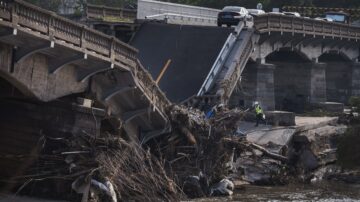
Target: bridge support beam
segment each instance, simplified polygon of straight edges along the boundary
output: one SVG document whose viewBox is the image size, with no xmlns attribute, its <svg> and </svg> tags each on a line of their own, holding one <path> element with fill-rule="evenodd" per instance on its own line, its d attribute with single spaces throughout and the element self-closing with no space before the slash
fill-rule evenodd
<svg viewBox="0 0 360 202">
<path fill-rule="evenodd" d="M 324 63 L 315 63 L 317 62 L 313 63 L 311 67 L 310 78 L 310 102 L 313 103 L 326 102 L 326 64 Z"/>
<path fill-rule="evenodd" d="M 351 96 L 360 96 L 360 62 L 354 62 L 352 66 L 352 79 L 351 86 L 352 84 L 351 91 Z"/>
<path fill-rule="evenodd" d="M 103 94 L 101 99 L 103 102 L 107 102 L 113 97 L 116 95 L 128 92 L 128 91 L 135 90 L 136 88 L 136 86 L 122 86 L 115 88 L 107 91 Z"/>
<path fill-rule="evenodd" d="M 256 81 L 257 79 L 256 86 L 256 100 L 259 101 L 262 106 L 264 110 L 268 111 L 275 110 L 275 103 L 274 82 L 274 73 L 275 65 L 269 64 L 258 64 L 256 68 L 257 68 L 257 76 Z"/>
</svg>

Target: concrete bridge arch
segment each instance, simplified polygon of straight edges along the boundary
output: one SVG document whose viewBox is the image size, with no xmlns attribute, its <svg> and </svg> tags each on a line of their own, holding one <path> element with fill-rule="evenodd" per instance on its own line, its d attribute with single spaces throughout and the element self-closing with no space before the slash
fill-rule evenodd
<svg viewBox="0 0 360 202">
<path fill-rule="evenodd" d="M 68 65 L 60 70 L 55 74 L 49 73 L 49 64 L 52 58 L 41 53 L 37 53 L 29 54 L 25 57 L 17 61 L 16 58 L 17 53 L 21 52 L 19 48 L 16 52 L 12 45 L 0 44 L 0 57 L 3 58 L 0 62 L 0 67 L 1 77 L 9 82 L 25 95 L 45 102 L 75 93 L 79 93 L 85 91 L 87 84 L 86 82 L 78 82 L 76 78 L 77 72 L 76 67 L 72 65 Z"/>
</svg>

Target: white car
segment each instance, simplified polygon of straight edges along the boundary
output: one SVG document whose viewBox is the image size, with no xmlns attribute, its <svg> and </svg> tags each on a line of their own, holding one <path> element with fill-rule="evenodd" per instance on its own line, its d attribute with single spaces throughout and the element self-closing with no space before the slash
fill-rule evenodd
<svg viewBox="0 0 360 202">
<path fill-rule="evenodd" d="M 286 15 L 284 13 L 276 12 L 269 12 L 269 14 L 278 15 Z"/>
<path fill-rule="evenodd" d="M 250 15 L 255 16 L 261 15 L 266 13 L 265 12 L 264 10 L 256 9 L 247 9 Z"/>
<path fill-rule="evenodd" d="M 293 16 L 297 17 L 301 17 L 301 15 L 297 12 L 283 12 L 284 15 Z"/>
<path fill-rule="evenodd" d="M 246 8 L 242 7 L 234 6 L 227 6 L 223 8 L 221 12 L 219 12 L 217 22 L 218 26 L 223 26 L 221 25 L 226 24 L 229 28 L 231 25 L 235 25 L 239 24 L 240 21 L 245 20 L 250 17 L 249 13 Z"/>
<path fill-rule="evenodd" d="M 318 17 L 313 19 L 316 19 L 314 20 L 322 21 L 333 22 L 333 19 L 330 18 L 326 18 Z"/>
</svg>

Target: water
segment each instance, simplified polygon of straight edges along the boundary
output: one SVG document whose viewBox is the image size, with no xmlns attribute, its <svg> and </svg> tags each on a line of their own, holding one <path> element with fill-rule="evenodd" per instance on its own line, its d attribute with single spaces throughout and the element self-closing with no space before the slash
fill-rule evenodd
<svg viewBox="0 0 360 202">
<path fill-rule="evenodd" d="M 214 198 L 208 198 L 194 200 L 198 202 L 203 201 L 238 201 L 253 202 L 257 201 L 272 202 L 328 202 L 360 202 L 360 185 L 354 185 L 344 184 L 336 182 L 337 183 L 324 183 L 313 185 L 298 185 L 276 186 L 272 187 L 256 186 L 247 185 L 245 190 L 240 190 L 236 191 L 232 197 Z"/>
</svg>

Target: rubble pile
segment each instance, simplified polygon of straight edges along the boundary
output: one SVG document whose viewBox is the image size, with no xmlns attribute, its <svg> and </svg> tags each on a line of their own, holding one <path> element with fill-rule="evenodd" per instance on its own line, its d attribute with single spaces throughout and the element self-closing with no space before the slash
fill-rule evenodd
<svg viewBox="0 0 360 202">
<path fill-rule="evenodd" d="M 235 153 L 239 153 L 243 152 L 243 148 L 239 147 L 235 147 L 239 141 L 239 138 L 228 139 L 236 133 L 236 124 L 245 114 L 239 109 L 229 110 L 224 108 L 220 109 L 209 119 L 205 118 L 204 113 L 195 109 L 178 106 L 173 106 L 169 111 L 169 115 L 172 123 L 173 131 L 163 145 L 167 145 L 161 152 L 169 163 L 168 167 L 169 173 L 183 189 L 186 194 L 191 197 L 198 197 L 207 196 L 212 194 L 211 189 L 227 177 L 229 174 Z M 196 176 L 205 180 L 201 185 L 201 190 L 197 191 L 194 187 L 189 186 L 189 177 Z"/>
<path fill-rule="evenodd" d="M 144 142 L 131 141 L 126 138 L 129 134 L 117 133 L 112 129 L 107 131 L 103 129 L 100 136 L 89 134 L 85 132 L 59 137 L 44 135 L 39 143 L 39 155 L 37 159 L 24 176 L 18 176 L 13 180 L 21 181 L 23 185 L 18 187 L 18 192 L 42 197 L 47 196 L 59 199 L 71 199 L 71 201 L 110 201 L 114 202 L 131 200 L 140 201 L 178 201 L 186 196 L 190 198 L 225 195 L 232 195 L 234 190 L 239 184 L 274 185 L 287 184 L 300 175 L 309 180 L 314 176 L 312 172 L 321 165 L 326 165 L 335 161 L 326 153 L 328 161 L 319 164 L 316 156 L 321 157 L 328 148 L 322 146 L 331 144 L 333 138 L 326 138 L 325 134 L 332 134 L 336 136 L 344 131 L 344 127 L 325 125 L 319 128 L 309 128 L 300 130 L 282 128 L 271 130 L 260 131 L 258 136 L 270 138 L 278 133 L 283 135 L 296 134 L 284 145 L 270 141 L 263 145 L 248 141 L 238 128 L 247 112 L 237 109 L 228 109 L 222 106 L 215 107 L 211 116 L 206 116 L 203 111 L 178 105 L 168 107 L 167 113 L 170 120 L 171 132 L 154 137 Z M 314 161 L 309 162 L 310 156 Z M 323 144 L 317 145 L 321 140 Z"/>
<path fill-rule="evenodd" d="M 286 157 L 273 153 L 258 145 L 249 142 L 237 133 L 238 122 L 242 120 L 245 115 L 244 111 L 237 109 L 230 110 L 226 108 L 222 107 L 217 108 L 212 117 L 206 118 L 203 112 L 196 109 L 175 105 L 170 108 L 168 113 L 171 121 L 172 129 L 172 133 L 162 138 L 155 139 L 148 144 L 152 151 L 156 150 L 155 153 L 165 160 L 167 172 L 190 198 L 220 195 L 231 195 L 234 188 L 234 182 L 243 181 L 256 184 L 260 182 L 253 179 L 254 175 L 251 173 L 256 169 L 271 175 L 268 180 L 273 184 L 283 184 L 287 179 L 287 172 L 283 172 L 287 161 Z M 265 185 L 270 183 L 261 182 Z"/>
<path fill-rule="evenodd" d="M 42 197 L 46 197 L 76 201 L 110 201 L 115 202 L 119 200 L 124 201 L 132 200 L 139 201 L 157 200 L 176 201 L 181 197 L 181 193 L 174 182 L 166 175 L 162 162 L 152 156 L 149 151 L 143 150 L 139 144 L 132 142 L 128 142 L 120 137 L 116 137 L 108 133 L 104 133 L 99 137 L 95 137 L 84 132 L 76 135 L 70 135 L 66 138 L 56 138 L 44 137 L 44 139 L 38 160 L 28 170 L 26 176 L 18 176 L 16 179 L 25 183 L 19 188 L 18 193 Z"/>
<path fill-rule="evenodd" d="M 212 118 L 207 119 L 202 111 L 182 106 L 174 105 L 167 110 L 171 121 L 172 132 L 150 140 L 145 144 L 127 140 L 126 134 L 118 135 L 103 130 L 99 137 L 84 131 L 59 137 L 44 134 L 39 142 L 37 159 L 26 171 L 24 175 L 16 177 L 15 181 L 22 185 L 15 188 L 19 194 L 75 201 L 111 201 L 126 200 L 144 201 L 153 200 L 176 201 L 184 197 L 183 191 L 190 197 L 198 197 L 214 195 L 231 195 L 234 188 L 233 182 L 226 178 L 233 170 L 234 156 L 244 152 L 244 139 L 233 136 L 237 130 L 236 123 L 243 118 L 244 113 L 239 109 L 230 110 L 223 108 L 218 110 Z M 196 189 L 192 187 L 191 179 L 202 178 L 203 184 Z"/>
</svg>

